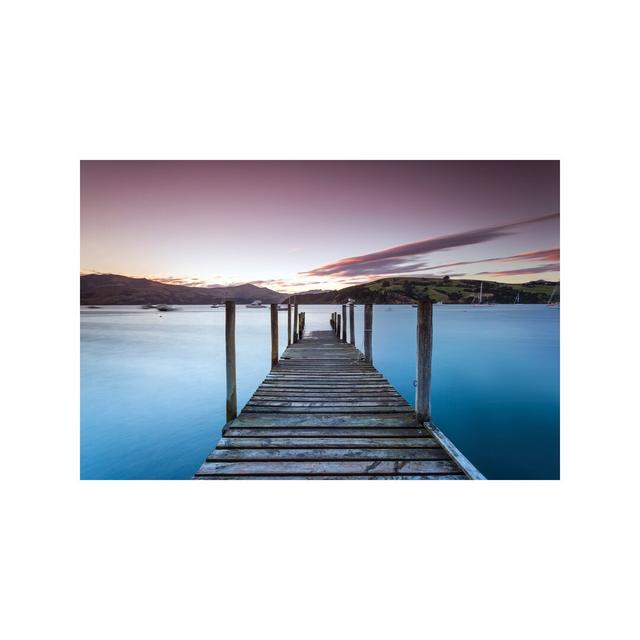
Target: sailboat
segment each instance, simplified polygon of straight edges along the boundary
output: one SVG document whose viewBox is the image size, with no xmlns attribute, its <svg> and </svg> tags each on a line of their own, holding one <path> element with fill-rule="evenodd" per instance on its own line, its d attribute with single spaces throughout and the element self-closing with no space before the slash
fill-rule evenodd
<svg viewBox="0 0 640 640">
<path fill-rule="evenodd" d="M 519 304 L 520 300 L 520 293 L 519 290 L 514 301 L 514 304 Z"/>
<path fill-rule="evenodd" d="M 549 299 L 547 303 L 547 307 L 554 308 L 559 308 L 559 302 L 553 302 L 553 299 L 556 293 L 558 286 L 557 284 L 556 284 Z"/>
</svg>

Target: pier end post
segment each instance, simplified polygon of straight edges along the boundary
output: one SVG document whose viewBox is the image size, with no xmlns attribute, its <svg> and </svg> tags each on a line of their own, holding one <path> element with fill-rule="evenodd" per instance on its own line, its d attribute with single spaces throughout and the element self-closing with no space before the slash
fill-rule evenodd
<svg viewBox="0 0 640 640">
<path fill-rule="evenodd" d="M 364 305 L 364 345 L 365 361 L 372 364 L 372 333 L 373 305 L 369 303 Z"/>
<path fill-rule="evenodd" d="M 278 305 L 273 303 L 270 305 L 271 323 L 271 367 L 274 368 L 278 363 L 278 341 L 279 337 L 278 326 Z"/>
<path fill-rule="evenodd" d="M 225 337 L 226 359 L 226 421 L 229 422 L 237 417 L 237 396 L 236 373 L 236 356 L 235 333 L 235 314 L 236 306 L 234 301 L 225 301 Z"/>
<path fill-rule="evenodd" d="M 293 339 L 293 343 L 297 343 L 299 338 L 298 331 L 299 322 L 298 315 L 298 306 L 297 302 L 294 302 L 294 318 Z"/>
<path fill-rule="evenodd" d="M 342 318 L 341 314 L 337 314 L 337 324 L 335 332 L 336 335 L 339 339 L 341 332 L 341 326 Z"/>
<path fill-rule="evenodd" d="M 292 312 L 291 303 L 289 298 L 287 306 L 287 314 L 288 336 L 288 346 L 292 345 Z"/>
<path fill-rule="evenodd" d="M 343 303 L 342 308 L 342 316 L 343 320 L 342 329 L 341 342 L 346 343 L 347 341 L 347 305 Z"/>
<path fill-rule="evenodd" d="M 355 345 L 355 318 L 354 311 L 355 303 L 351 303 L 349 306 L 349 313 L 350 335 L 350 344 Z"/>
<path fill-rule="evenodd" d="M 419 423 L 427 423 L 431 421 L 431 401 L 430 397 L 433 331 L 432 317 L 433 311 L 431 301 L 418 302 L 417 315 L 417 364 L 416 387 L 416 415 Z"/>
</svg>

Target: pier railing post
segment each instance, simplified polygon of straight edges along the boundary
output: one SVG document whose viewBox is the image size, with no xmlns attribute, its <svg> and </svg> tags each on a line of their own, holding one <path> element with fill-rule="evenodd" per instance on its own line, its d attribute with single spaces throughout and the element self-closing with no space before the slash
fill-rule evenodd
<svg viewBox="0 0 640 640">
<path fill-rule="evenodd" d="M 290 298 L 287 305 L 287 311 L 288 339 L 287 343 L 289 347 L 292 343 L 292 313 Z"/>
<path fill-rule="evenodd" d="M 336 330 L 335 332 L 337 337 L 339 338 L 341 331 L 341 327 L 342 317 L 339 313 L 337 316 L 337 323 Z"/>
<path fill-rule="evenodd" d="M 350 335 L 350 344 L 355 345 L 355 330 L 354 307 L 354 303 L 349 304 L 349 313 Z"/>
<path fill-rule="evenodd" d="M 225 335 L 226 357 L 226 387 L 227 391 L 226 402 L 226 421 L 229 422 L 237 417 L 237 397 L 236 374 L 236 357 L 235 334 L 235 302 L 228 300 L 225 304 Z"/>
<path fill-rule="evenodd" d="M 416 387 L 416 412 L 418 423 L 428 423 L 431 419 L 431 408 L 430 397 L 431 375 L 433 328 L 432 323 L 432 305 L 430 301 L 418 302 L 417 315 L 417 364 Z"/>
<path fill-rule="evenodd" d="M 373 313 L 372 304 L 365 304 L 364 309 L 364 345 L 365 361 L 372 364 L 372 327 Z"/>
<path fill-rule="evenodd" d="M 278 326 L 278 304 L 270 304 L 271 320 L 271 368 L 275 367 L 278 363 L 278 341 L 279 337 Z"/>
<path fill-rule="evenodd" d="M 343 303 L 342 308 L 342 319 L 343 317 L 342 329 L 341 342 L 346 343 L 347 341 L 347 305 Z"/>
<path fill-rule="evenodd" d="M 296 343 L 298 340 L 298 328 L 299 324 L 298 315 L 298 306 L 297 302 L 294 302 L 294 324 L 293 343 Z"/>
</svg>

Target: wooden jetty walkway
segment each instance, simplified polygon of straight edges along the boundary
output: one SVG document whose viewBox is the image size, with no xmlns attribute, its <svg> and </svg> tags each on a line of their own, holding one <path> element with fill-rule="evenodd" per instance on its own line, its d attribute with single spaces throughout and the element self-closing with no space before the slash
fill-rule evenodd
<svg viewBox="0 0 640 640">
<path fill-rule="evenodd" d="M 235 306 L 227 302 L 227 421 L 221 439 L 193 477 L 201 479 L 484 479 L 476 469 L 430 421 L 428 403 L 431 351 L 431 304 L 422 302 L 418 311 L 418 395 L 417 410 L 412 407 L 372 364 L 371 348 L 372 305 L 365 305 L 365 354 L 355 348 L 353 304 L 349 310 L 351 336 L 348 342 L 346 304 L 342 314 L 333 314 L 330 321 L 331 330 L 305 333 L 303 315 L 294 306 L 294 333 L 291 332 L 291 306 L 288 310 L 288 348 L 278 357 L 278 313 L 276 304 L 272 306 L 272 369 L 238 416 L 235 407 Z M 420 331 L 421 317 L 424 331 Z"/>
</svg>

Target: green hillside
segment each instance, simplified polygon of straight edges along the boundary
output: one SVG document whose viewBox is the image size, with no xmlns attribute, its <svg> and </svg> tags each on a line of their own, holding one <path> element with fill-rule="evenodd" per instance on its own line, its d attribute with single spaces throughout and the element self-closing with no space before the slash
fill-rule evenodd
<svg viewBox="0 0 640 640">
<path fill-rule="evenodd" d="M 299 304 L 345 303 L 350 297 L 358 303 L 393 304 L 406 304 L 428 299 L 434 302 L 441 302 L 451 304 L 468 304 L 477 301 L 480 288 L 480 280 L 461 280 L 426 278 L 384 278 L 367 284 L 357 285 L 334 291 L 314 294 L 303 294 L 296 297 Z M 513 304 L 519 292 L 519 302 L 523 304 L 546 304 L 557 284 L 545 281 L 535 281 L 519 284 L 508 284 L 489 281 L 483 281 L 483 302 L 490 302 L 498 304 Z M 553 301 L 559 301 L 559 285 Z"/>
</svg>

